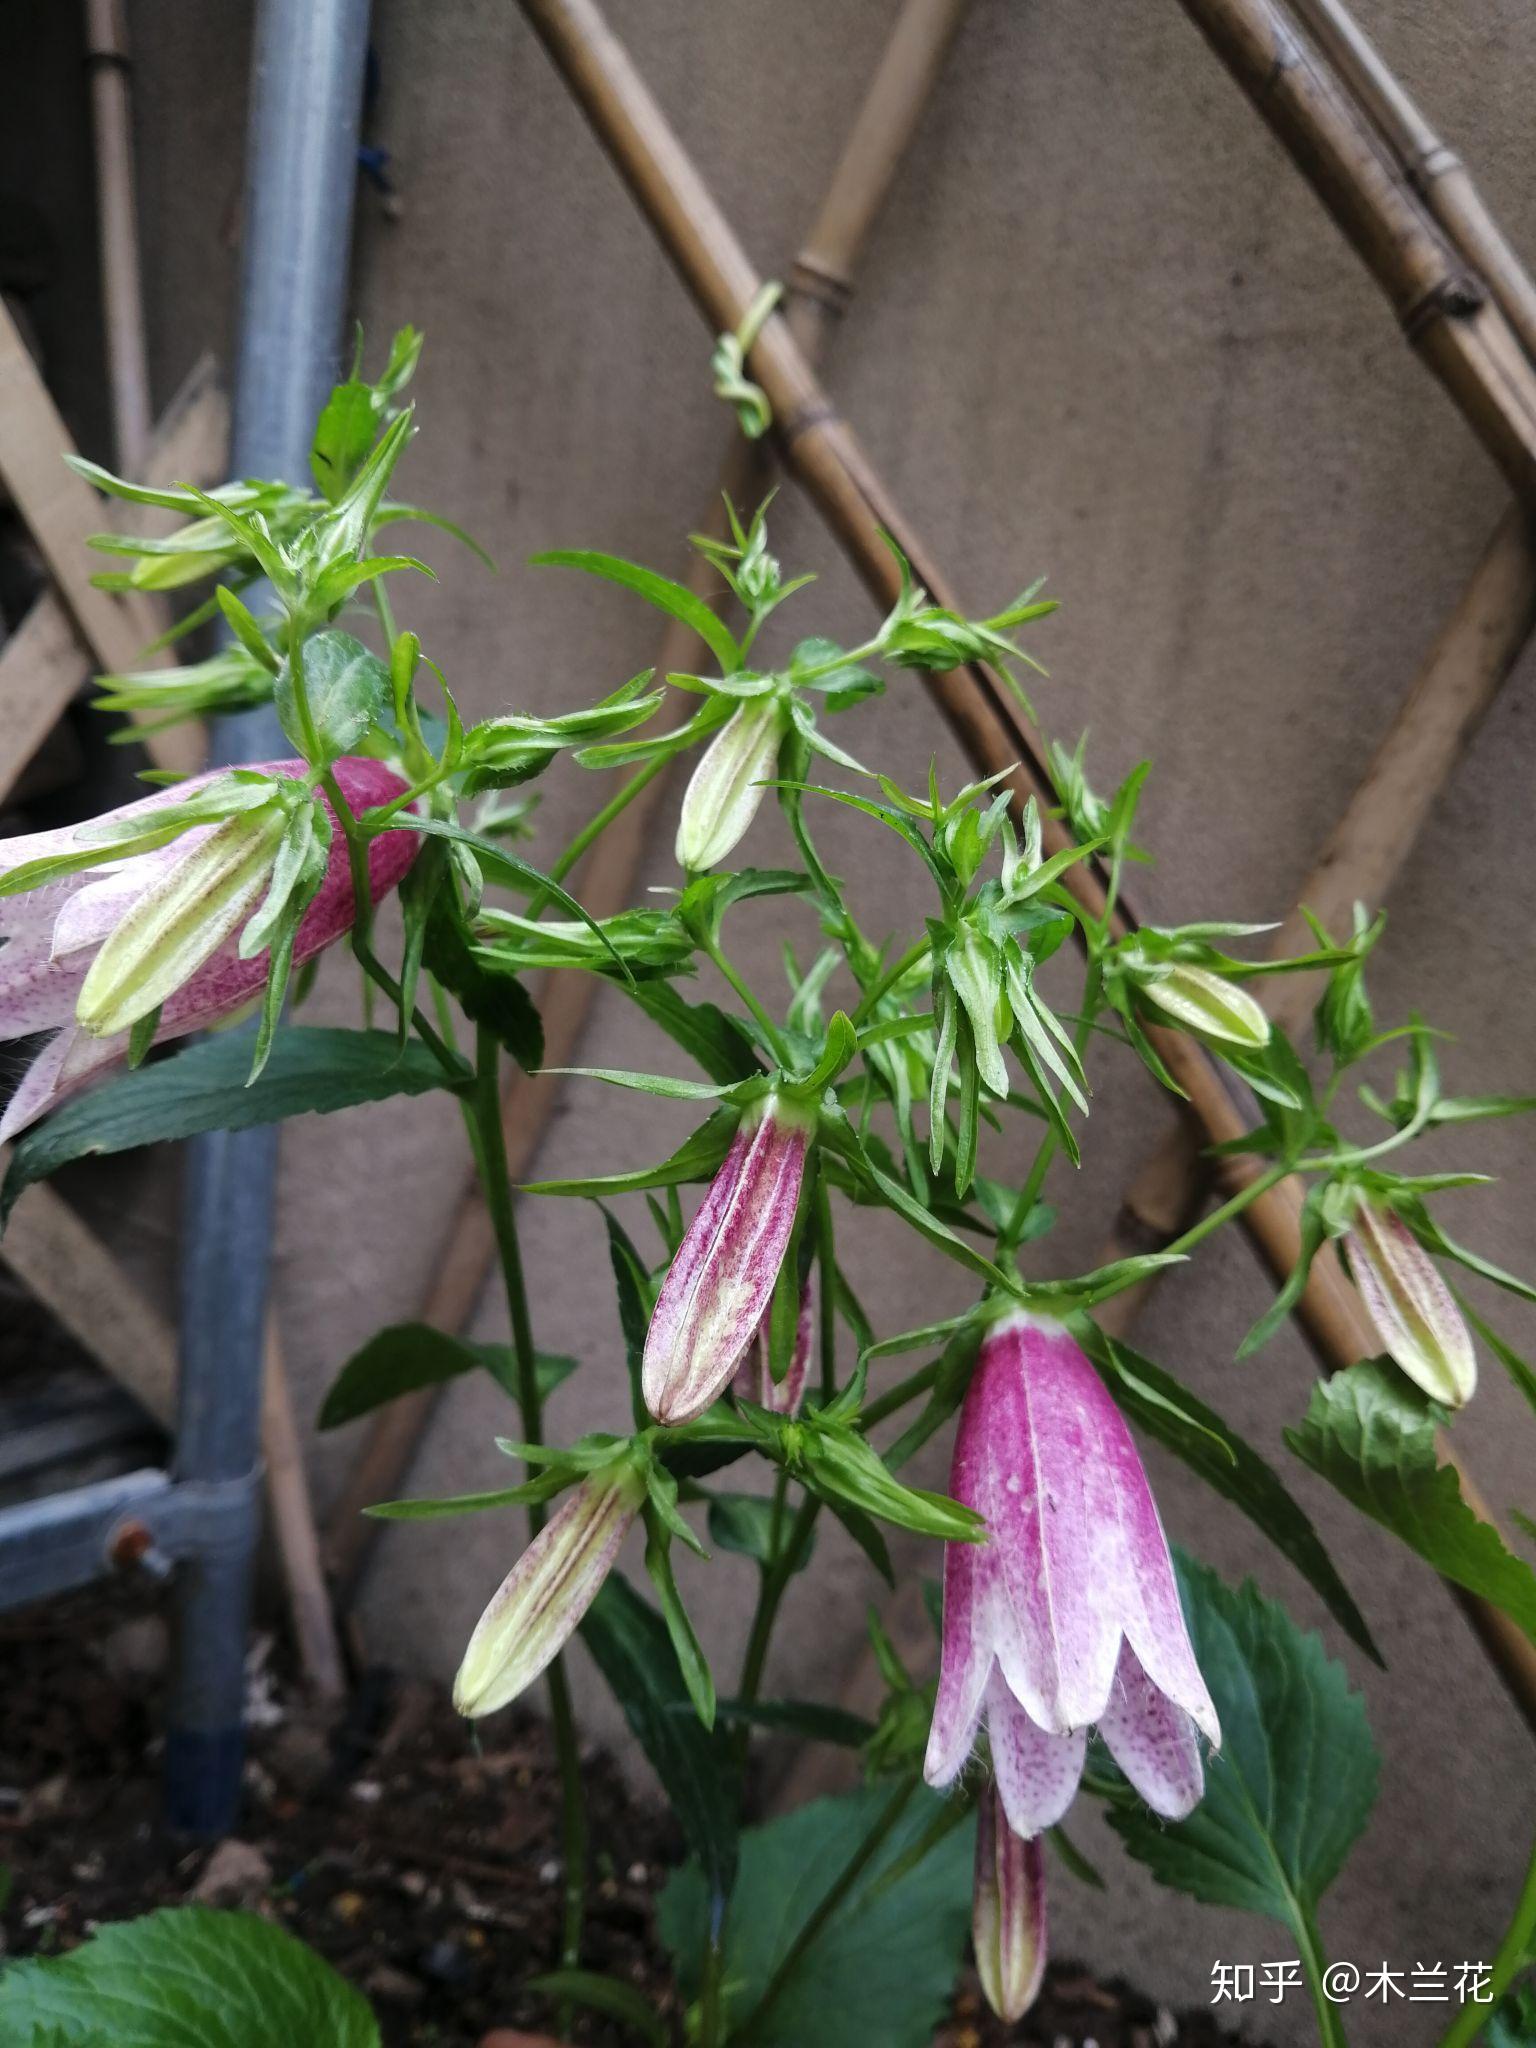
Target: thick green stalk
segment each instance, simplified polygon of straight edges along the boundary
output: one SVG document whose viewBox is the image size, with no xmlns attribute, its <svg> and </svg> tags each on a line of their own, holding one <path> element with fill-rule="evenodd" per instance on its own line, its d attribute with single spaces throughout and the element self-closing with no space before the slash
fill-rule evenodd
<svg viewBox="0 0 1536 2048">
<path fill-rule="evenodd" d="M 1466 2002 L 1441 2039 L 1440 2048 L 1468 2048 L 1492 2017 L 1510 1984 L 1536 1951 L 1536 1849 L 1533 1850 L 1516 1907 L 1494 1959 L 1489 1980 L 1487 2001 Z"/>
<path fill-rule="evenodd" d="M 820 1504 L 815 1496 L 807 1492 L 771 1563 L 762 1571 L 758 1600 L 744 1657 L 738 1695 L 743 1704 L 751 1704 L 758 1696 L 777 1612 L 813 1528 Z"/>
<path fill-rule="evenodd" d="M 522 1435 L 530 1445 L 542 1442 L 542 1402 L 538 1384 L 536 1357 L 501 1118 L 498 1042 L 487 1026 L 476 1031 L 476 1082 L 473 1100 L 477 1140 L 476 1155 L 499 1255 L 509 1311 Z M 578 1741 L 563 1662 L 557 1656 L 547 1673 L 550 1708 L 561 1783 L 564 1868 L 564 1914 L 561 1968 L 578 1967 L 585 1901 L 587 1825 Z M 535 1502 L 527 1509 L 531 1536 L 544 1526 L 544 1505 Z"/>
</svg>

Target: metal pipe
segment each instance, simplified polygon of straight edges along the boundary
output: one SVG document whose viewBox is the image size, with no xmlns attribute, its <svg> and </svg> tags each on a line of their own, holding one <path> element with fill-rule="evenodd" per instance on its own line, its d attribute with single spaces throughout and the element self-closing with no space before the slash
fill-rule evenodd
<svg viewBox="0 0 1536 2048">
<path fill-rule="evenodd" d="M 369 12 L 368 0 L 259 0 L 254 39 L 242 282 L 231 452 L 233 474 L 303 480 L 314 418 L 334 378 L 345 297 Z M 190 1145 L 185 1192 L 177 1478 L 198 1484 L 256 1486 L 263 1349 L 276 1158 L 275 1128 L 207 1134 Z M 178 1576 L 178 1653 L 166 1754 L 167 1815 L 172 1826 L 203 1835 L 227 1831 L 237 1807 L 243 1760 L 243 1667 L 253 1559 L 249 1540 L 214 1546 L 185 1564 Z M 213 738 L 213 758 L 247 763 L 283 750 L 275 716 L 265 710 L 218 722 Z"/>
</svg>

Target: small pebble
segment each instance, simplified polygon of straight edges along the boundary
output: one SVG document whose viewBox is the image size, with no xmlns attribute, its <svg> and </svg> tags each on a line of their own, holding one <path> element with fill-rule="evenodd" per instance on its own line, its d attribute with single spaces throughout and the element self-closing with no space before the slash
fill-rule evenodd
<svg viewBox="0 0 1536 2048">
<path fill-rule="evenodd" d="M 559 1881 L 561 1873 L 561 1866 L 557 1860 L 549 1859 L 541 1864 L 539 1870 L 539 1879 L 545 1884 L 553 1884 Z"/>
<path fill-rule="evenodd" d="M 632 1884 L 639 1886 L 647 1883 L 649 1876 L 648 1867 L 642 1862 L 637 1861 L 630 1865 L 627 1872 L 628 1881 Z"/>
<path fill-rule="evenodd" d="M 358 1780 L 350 1788 L 351 1797 L 358 1802 L 367 1805 L 377 1804 L 382 1798 L 384 1788 L 380 1782 L 372 1780 Z"/>
<path fill-rule="evenodd" d="M 362 1895 L 355 1891 L 341 1891 L 330 1900 L 330 1911 L 347 1925 L 354 1924 L 366 1910 L 366 1902 Z"/>
</svg>

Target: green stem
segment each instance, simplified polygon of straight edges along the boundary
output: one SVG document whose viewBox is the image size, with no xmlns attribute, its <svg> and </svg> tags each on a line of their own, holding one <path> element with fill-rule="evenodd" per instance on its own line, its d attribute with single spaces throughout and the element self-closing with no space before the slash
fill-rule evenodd
<svg viewBox="0 0 1536 2048">
<path fill-rule="evenodd" d="M 896 1412 L 910 1400 L 930 1390 L 938 1377 L 939 1361 L 933 1361 L 897 1383 L 864 1407 L 861 1417 L 862 1425 L 866 1431 Z"/>
<path fill-rule="evenodd" d="M 1048 1124 L 1004 1230 L 999 1235 L 994 1252 L 994 1263 L 1005 1264 L 1016 1250 L 1026 1228 L 1030 1213 L 1039 1198 L 1059 1144 L 1055 1126 Z M 1102 1005 L 1102 975 L 1096 962 L 1090 962 L 1086 978 L 1081 1011 L 1072 1037 L 1080 1066 Z"/>
<path fill-rule="evenodd" d="M 1321 2048 L 1349 2048 L 1338 2008 L 1328 1996 L 1324 1988 L 1325 1965 L 1321 1942 L 1313 1917 L 1300 1908 L 1298 1901 L 1295 1929 L 1302 1952 L 1301 1959 L 1317 2017 Z"/>
<path fill-rule="evenodd" d="M 1285 1164 L 1277 1164 L 1266 1171 L 1171 1242 L 1166 1248 L 1168 1254 L 1182 1254 L 1193 1248 L 1243 1211 L 1255 1201 L 1286 1178 L 1293 1168 Z"/>
<path fill-rule="evenodd" d="M 788 1065 L 788 1054 L 779 1031 L 761 1002 L 715 941 L 709 941 L 705 949 L 710 959 L 757 1022 L 774 1057 L 781 1067 Z"/>
<path fill-rule="evenodd" d="M 856 1027 L 868 1018 L 887 993 L 931 951 L 931 940 L 925 936 L 908 949 L 862 998 L 851 1019 Z"/>
<path fill-rule="evenodd" d="M 530 1444 L 542 1443 L 542 1405 L 529 1307 L 514 1209 L 501 1112 L 498 1041 L 484 1025 L 477 1026 L 474 1110 L 477 1161 L 499 1256 L 510 1318 L 518 1402 L 524 1439 Z M 578 1967 L 585 1901 L 587 1825 L 578 1740 L 563 1663 L 558 1656 L 548 1669 L 548 1693 L 561 1784 L 564 1869 L 564 1909 L 561 1968 Z M 531 1503 L 528 1510 L 530 1536 L 536 1536 L 545 1523 L 544 1504 Z"/>
<path fill-rule="evenodd" d="M 610 800 L 567 844 L 549 871 L 550 879 L 559 882 L 564 880 L 588 848 L 652 781 L 670 765 L 672 754 L 662 754 L 645 763 L 624 783 Z M 536 898 L 528 914 L 536 917 L 539 906 Z"/>
<path fill-rule="evenodd" d="M 820 1384 L 823 1403 L 831 1402 L 836 1390 L 836 1264 L 834 1227 L 829 1189 L 824 1178 L 819 1178 L 815 1193 L 815 1218 L 817 1234 L 817 1258 L 820 1270 L 820 1283 L 818 1308 Z"/>
<path fill-rule="evenodd" d="M 1536 1849 L 1532 1852 L 1516 1907 L 1495 1956 L 1490 1976 L 1488 2000 L 1465 2003 L 1443 2036 L 1438 2048 L 1468 2048 L 1491 2018 L 1503 1996 L 1536 1947 Z"/>
<path fill-rule="evenodd" d="M 742 1704 L 751 1704 L 758 1696 L 778 1609 L 810 1536 L 821 1503 L 809 1492 L 804 1497 L 782 1545 L 777 1547 L 772 1561 L 762 1572 L 759 1593 L 744 1657 L 738 1695 Z"/>
<path fill-rule="evenodd" d="M 901 1818 L 918 1782 L 915 1776 L 902 1780 L 882 1809 L 866 1836 L 826 1891 L 783 1956 L 758 2003 L 740 2031 L 743 2039 L 750 2039 L 773 2008 L 805 1956 L 868 1867 Z"/>
</svg>

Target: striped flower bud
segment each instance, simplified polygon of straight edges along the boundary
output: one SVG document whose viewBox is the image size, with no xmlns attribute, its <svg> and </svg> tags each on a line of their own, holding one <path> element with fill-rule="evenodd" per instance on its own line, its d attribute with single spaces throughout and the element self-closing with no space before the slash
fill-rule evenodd
<svg viewBox="0 0 1536 2048">
<path fill-rule="evenodd" d="M 1185 962 L 1175 962 L 1145 977 L 1136 976 L 1143 997 L 1184 1029 L 1249 1051 L 1263 1048 L 1270 1038 L 1270 1022 L 1262 1007 L 1236 983 L 1210 970 Z"/>
<path fill-rule="evenodd" d="M 683 799 L 676 841 L 676 860 L 690 874 L 715 867 L 730 855 L 749 829 L 763 797 L 762 782 L 774 775 L 780 746 L 788 725 L 786 710 L 776 695 L 744 701 L 713 740 L 695 767 Z"/>
<path fill-rule="evenodd" d="M 770 1368 L 768 1315 L 764 1317 L 735 1374 L 733 1382 L 734 1393 L 776 1414 L 792 1416 L 798 1411 L 804 1391 L 811 1356 L 814 1321 L 814 1294 L 809 1280 L 802 1287 L 792 1355 L 782 1381 L 774 1382 Z"/>
<path fill-rule="evenodd" d="M 573 1490 L 520 1557 L 487 1606 L 470 1639 L 454 1683 L 453 1702 L 460 1714 L 475 1719 L 506 1706 L 542 1673 L 566 1643 L 603 1585 L 645 1495 L 645 1478 L 626 1457 L 588 1476 Z"/>
<path fill-rule="evenodd" d="M 1350 1272 L 1372 1324 L 1386 1351 L 1409 1378 L 1433 1399 L 1455 1409 L 1469 1401 L 1476 1387 L 1476 1358 L 1470 1334 L 1452 1296 L 1433 1263 L 1401 1218 L 1385 1204 L 1364 1198 L 1343 1241 Z"/>
<path fill-rule="evenodd" d="M 750 1106 L 663 1282 L 646 1338 L 641 1378 L 646 1407 L 659 1423 L 673 1425 L 692 1420 L 711 1404 L 734 1372 L 767 1313 L 793 1227 L 816 1112 L 774 1093 Z"/>
<path fill-rule="evenodd" d="M 1047 1951 L 1047 1923 L 1042 1845 L 1038 1837 L 1025 1840 L 1010 1826 L 994 1782 L 989 1782 L 978 1803 L 972 1930 L 976 1963 L 983 1993 L 992 2012 L 1007 2023 L 1018 2022 L 1034 2003 L 1043 1980 Z"/>
</svg>

